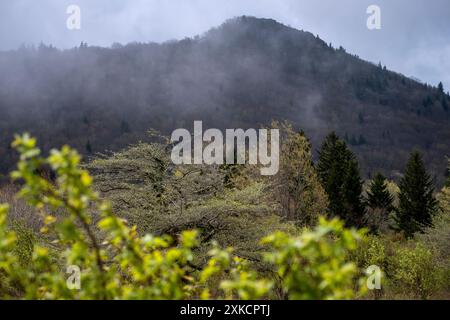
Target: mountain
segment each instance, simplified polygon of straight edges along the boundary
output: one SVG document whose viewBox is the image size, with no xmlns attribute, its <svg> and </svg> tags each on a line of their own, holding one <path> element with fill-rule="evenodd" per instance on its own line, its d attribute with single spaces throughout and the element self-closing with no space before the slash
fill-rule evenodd
<svg viewBox="0 0 450 320">
<path fill-rule="evenodd" d="M 335 48 L 310 33 L 288 27 L 273 20 L 248 17 L 241 17 L 232 19 L 200 36 L 163 43 L 132 43 L 124 46 L 117 44 L 109 48 L 93 47 L 83 43 L 79 47 L 68 50 L 59 50 L 51 46 L 41 45 L 37 48 L 26 48 L 0 53 L 0 168 L 2 172 L 8 171 L 15 159 L 9 145 L 14 133 L 28 131 L 37 136 L 46 149 L 67 143 L 88 155 L 106 150 L 114 150 L 144 138 L 146 130 L 154 128 L 167 135 L 176 128 L 191 127 L 194 120 L 204 120 L 204 127 L 235 128 L 257 127 L 268 124 L 274 119 L 291 121 L 296 127 L 305 131 L 317 150 L 325 134 L 333 130 L 346 139 L 359 158 L 362 170 L 367 177 L 379 170 L 394 179 L 399 175 L 411 150 L 416 149 L 422 150 L 430 170 L 442 180 L 450 145 L 450 97 L 440 88 L 430 86 L 349 54 L 342 48 Z"/>
</svg>

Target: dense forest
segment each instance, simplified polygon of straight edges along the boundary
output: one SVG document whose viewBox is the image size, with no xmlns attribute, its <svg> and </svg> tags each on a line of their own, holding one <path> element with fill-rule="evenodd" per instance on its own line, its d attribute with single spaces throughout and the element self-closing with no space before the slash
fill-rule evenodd
<svg viewBox="0 0 450 320">
<path fill-rule="evenodd" d="M 0 52 L 0 129 L 2 137 L 0 144 L 0 169 L 5 175 L 17 160 L 9 145 L 14 133 L 27 130 L 40 139 L 44 151 L 68 143 L 87 156 L 107 150 L 116 150 L 146 138 L 146 131 L 152 128 L 168 134 L 176 128 L 191 127 L 194 120 L 203 120 L 205 126 L 221 128 L 253 128 L 268 124 L 273 120 L 289 120 L 298 129 L 304 130 L 314 145 L 318 146 L 330 131 L 334 131 L 346 141 L 357 154 L 364 176 L 369 178 L 379 170 L 390 178 L 397 180 L 412 148 L 423 151 L 427 165 L 439 183 L 443 182 L 450 138 L 450 98 L 441 85 L 430 86 L 388 70 L 385 66 L 373 64 L 347 53 L 344 48 L 336 48 L 308 32 L 296 30 L 271 20 L 240 16 L 198 37 L 163 43 L 134 43 L 106 48 L 89 46 L 85 43 L 70 50 L 61 50 L 43 44 L 38 47 L 24 47 L 14 51 Z"/>
<path fill-rule="evenodd" d="M 312 34 L 287 27 L 272 20 L 241 17 L 229 21 L 197 38 L 158 44 L 131 44 L 109 48 L 91 47 L 84 43 L 78 48 L 62 51 L 47 45 L 0 53 L 1 168 L 5 175 L 0 186 L 0 299 L 450 299 L 450 175 L 450 152 L 450 98 L 441 84 L 430 86 L 362 60 L 328 44 Z M 268 128 L 280 130 L 279 171 L 273 176 L 260 175 L 261 164 L 175 164 L 170 157 L 174 144 L 168 136 L 173 129 L 192 126 L 194 120 L 203 120 L 205 126 L 220 128 Z"/>
</svg>

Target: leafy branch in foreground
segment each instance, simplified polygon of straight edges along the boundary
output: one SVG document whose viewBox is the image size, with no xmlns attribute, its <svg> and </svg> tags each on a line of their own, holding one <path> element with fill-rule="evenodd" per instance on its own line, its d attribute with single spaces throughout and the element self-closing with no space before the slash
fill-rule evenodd
<svg viewBox="0 0 450 320">
<path fill-rule="evenodd" d="M 282 280 L 283 289 L 289 298 L 294 299 L 350 299 L 355 297 L 355 285 L 354 278 L 358 271 L 355 263 L 348 261 L 348 252 L 356 249 L 359 241 L 363 239 L 364 231 L 345 229 L 342 221 L 335 219 L 328 221 L 320 216 L 318 226 L 312 231 L 306 229 L 297 237 L 291 237 L 285 233 L 279 232 L 270 235 L 263 239 L 263 243 L 270 244 L 274 250 L 266 254 L 266 259 L 275 265 L 278 274 Z M 359 295 L 365 294 L 365 288 L 362 284 L 363 279 L 361 278 Z"/>
<path fill-rule="evenodd" d="M 251 299 L 277 297 L 274 277 L 261 274 L 253 269 L 250 262 L 234 255 L 231 248 L 223 250 L 216 244 L 210 252 L 210 257 L 205 266 L 194 265 L 195 249 L 199 244 L 197 231 L 185 231 L 180 233 L 177 239 L 167 236 L 138 235 L 136 226 L 129 227 L 126 221 L 115 216 L 109 204 L 101 199 L 93 189 L 91 177 L 87 171 L 80 169 L 80 157 L 77 152 L 66 146 L 59 150 L 52 150 L 48 158 L 42 157 L 34 139 L 27 135 L 17 137 L 12 145 L 21 153 L 18 168 L 12 175 L 14 179 L 22 181 L 23 186 L 19 194 L 43 216 L 44 226 L 41 231 L 52 239 L 51 244 L 34 243 L 31 260 L 28 264 L 22 264 L 14 253 L 17 242 L 17 235 L 8 228 L 7 205 L 0 206 L 0 296 L 8 298 L 57 299 L 210 299 L 230 298 Z M 313 231 L 305 229 L 299 236 L 294 237 L 282 232 L 278 232 L 263 239 L 262 243 L 267 245 L 266 261 L 271 264 L 285 298 L 298 299 L 330 299 L 353 298 L 357 293 L 354 289 L 361 279 L 354 263 L 348 261 L 348 252 L 356 249 L 356 243 L 362 239 L 362 232 L 345 229 L 341 221 L 320 219 L 319 224 Z M 67 284 L 66 266 L 78 265 L 81 272 L 81 287 L 77 290 L 71 290 Z M 38 172 L 48 166 L 57 175 L 54 183 L 41 177 Z"/>
</svg>

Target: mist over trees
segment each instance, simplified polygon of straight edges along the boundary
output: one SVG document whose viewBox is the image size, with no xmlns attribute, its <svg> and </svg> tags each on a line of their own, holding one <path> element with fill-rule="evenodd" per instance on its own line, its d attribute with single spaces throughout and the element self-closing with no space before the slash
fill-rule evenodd
<svg viewBox="0 0 450 320">
<path fill-rule="evenodd" d="M 93 47 L 83 42 L 79 47 L 62 51 L 51 46 L 25 47 L 0 54 L 0 173 L 16 169 L 0 181 L 0 298 L 19 299 L 443 299 L 450 297 L 450 180 L 448 156 L 450 139 L 450 97 L 441 83 L 433 87 L 388 70 L 386 66 L 369 63 L 332 46 L 312 34 L 287 27 L 273 20 L 239 17 L 194 38 L 162 43 L 115 44 L 110 48 Z M 176 164 L 171 157 L 173 143 L 169 137 L 173 129 L 191 129 L 195 120 L 202 120 L 205 128 L 270 128 L 279 130 L 279 171 L 273 176 L 260 175 L 261 164 Z M 68 287 L 66 267 L 79 266 L 83 285 L 76 291 Z M 372 267 L 381 270 L 380 288 L 373 290 L 366 281 Z"/>
<path fill-rule="evenodd" d="M 36 48 L 24 47 L 14 51 L 0 52 L 0 170 L 5 174 L 16 160 L 9 144 L 15 132 L 29 131 L 40 139 L 44 150 L 67 143 L 88 156 L 106 150 L 115 150 L 145 138 L 145 132 L 152 127 L 166 134 L 177 128 L 191 127 L 194 120 L 202 120 L 206 126 L 219 128 L 254 127 L 270 124 L 272 120 L 288 120 L 307 134 L 313 146 L 319 146 L 324 137 L 333 129 L 343 138 L 359 158 L 362 175 L 367 177 L 379 171 L 389 178 L 398 178 L 410 151 L 414 148 L 424 151 L 425 162 L 441 183 L 450 139 L 450 117 L 448 107 L 450 100 L 442 85 L 437 88 L 423 84 L 349 54 L 342 48 L 334 48 L 310 33 L 289 28 L 272 20 L 242 17 L 231 20 L 197 37 L 163 43 L 133 43 L 126 45 L 115 44 L 110 48 L 93 47 L 84 43 L 76 48 L 62 51 L 48 45 L 41 45 Z"/>
</svg>

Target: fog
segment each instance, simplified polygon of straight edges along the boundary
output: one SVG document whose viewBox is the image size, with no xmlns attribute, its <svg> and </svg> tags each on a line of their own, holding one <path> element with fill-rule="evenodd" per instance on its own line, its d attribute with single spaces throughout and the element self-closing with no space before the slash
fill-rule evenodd
<svg viewBox="0 0 450 320">
<path fill-rule="evenodd" d="M 171 39 L 179 39 L 200 34 L 234 16 L 249 15 L 276 19 L 285 24 L 317 34 L 326 41 L 336 46 L 342 45 L 348 51 L 376 63 L 380 61 L 389 68 L 435 85 L 442 80 L 446 89 L 450 88 L 450 2 L 446 0 L 416 0 L 412 1 L 404 0 L 327 0 L 315 1 L 293 0 L 189 0 L 135 0 L 131 1 L 111 0 L 5 0 L 0 2 L 0 50 L 14 49 L 23 44 L 52 44 L 59 48 L 68 48 L 76 46 L 83 40 L 92 45 L 108 46 L 115 42 L 121 43 L 154 41 L 159 42 Z M 377 4 L 381 7 L 382 29 L 369 31 L 366 26 L 366 8 L 372 4 Z M 69 4 L 77 4 L 81 9 L 81 30 L 70 31 L 66 27 L 66 9 Z"/>
<path fill-rule="evenodd" d="M 7 172 L 15 162 L 10 143 L 14 133 L 28 131 L 38 138 L 45 150 L 67 143 L 86 154 L 119 149 L 144 138 L 146 130 L 152 128 L 167 134 L 176 128 L 191 127 L 194 120 L 203 120 L 205 127 L 226 128 L 254 128 L 268 125 L 273 119 L 290 121 L 298 128 L 304 130 L 316 148 L 329 131 L 334 130 L 359 152 L 362 170 L 367 173 L 377 170 L 386 170 L 393 175 L 400 171 L 412 147 L 426 149 L 430 167 L 435 172 L 444 172 L 446 152 L 445 141 L 450 141 L 448 128 L 450 98 L 434 87 L 423 85 L 387 70 L 408 73 L 380 58 L 387 68 L 357 58 L 353 54 L 369 59 L 355 49 L 348 48 L 358 44 L 357 35 L 365 41 L 359 50 L 372 47 L 379 50 L 380 44 L 393 38 L 378 39 L 385 30 L 386 18 L 382 18 L 381 34 L 366 29 L 365 7 L 359 21 L 360 33 L 349 17 L 341 16 L 342 28 L 354 29 L 355 40 L 332 31 L 344 41 L 329 41 L 334 37 L 316 29 L 331 30 L 331 20 L 316 27 L 302 27 L 299 22 L 280 24 L 274 20 L 243 17 L 222 24 L 223 12 L 216 15 L 198 14 L 223 25 L 203 34 L 208 28 L 200 18 L 195 24 L 173 17 L 171 29 L 153 22 L 136 24 L 143 12 L 127 7 L 100 18 L 91 18 L 95 14 L 82 6 L 82 27 L 80 31 L 70 31 L 65 27 L 66 11 L 59 15 L 63 28 L 50 27 L 52 20 L 42 20 L 46 27 L 44 42 L 66 50 L 58 50 L 51 46 L 39 44 L 40 40 L 30 40 L 17 50 L 0 51 L 0 170 Z M 403 64 L 421 71 L 414 76 L 425 81 L 428 70 L 445 71 L 446 57 L 441 45 L 433 47 L 416 45 L 409 59 L 406 53 L 397 59 Z M 14 37 L 15 29 L 11 27 L 3 39 L 5 44 L 17 38 L 30 39 L 39 29 L 36 20 L 27 20 L 29 33 Z M 176 41 L 166 40 L 199 34 L 203 36 Z M 116 21 L 115 29 L 100 31 L 112 21 Z M 282 23 L 283 17 L 275 11 L 270 15 Z M 58 30 L 65 30 L 66 37 L 58 36 Z M 184 13 L 179 16 L 195 17 L 193 13 Z M 129 32 L 128 26 L 136 26 L 135 32 Z M 152 32 L 154 26 L 166 32 Z M 66 9 L 55 4 L 52 10 Z M 315 21 L 307 13 L 305 21 Z M 126 45 L 115 44 L 108 48 L 113 42 L 130 43 Z M 21 8 L 25 16 L 31 11 Z M 302 32 L 294 28 L 313 31 Z M 430 83 L 437 84 L 440 77 Z M 295 10 L 287 7 L 286 13 Z M 264 13 L 253 12 L 258 17 Z"/>
</svg>

